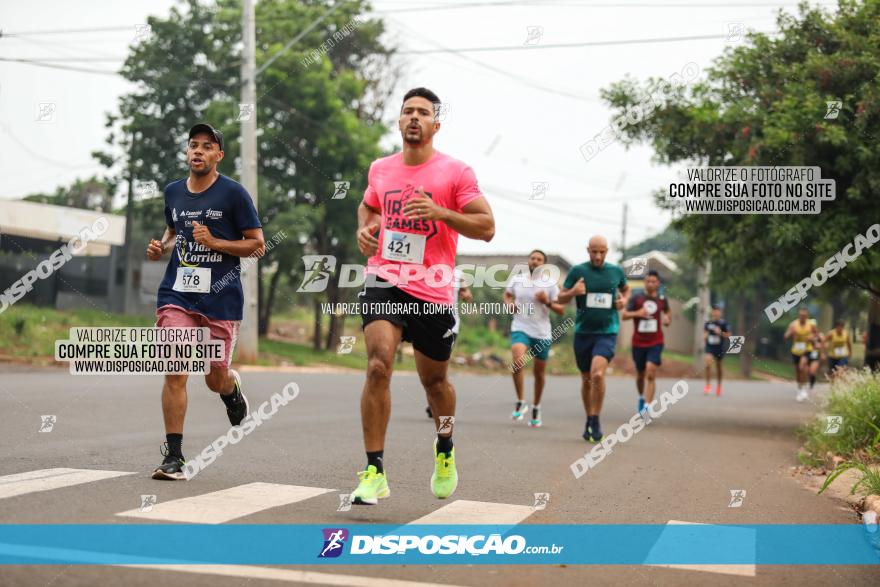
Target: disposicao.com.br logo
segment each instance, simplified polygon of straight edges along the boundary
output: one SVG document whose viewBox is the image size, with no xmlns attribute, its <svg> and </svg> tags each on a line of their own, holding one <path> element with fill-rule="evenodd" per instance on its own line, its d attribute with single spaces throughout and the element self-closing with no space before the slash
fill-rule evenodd
<svg viewBox="0 0 880 587">
<path fill-rule="evenodd" d="M 371 287 L 381 287 L 404 286 L 411 282 L 424 281 L 429 287 L 442 288 L 456 284 L 456 274 L 460 275 L 460 287 L 481 287 L 504 288 L 515 279 L 525 287 L 543 287 L 560 282 L 560 267 L 549 263 L 536 268 L 533 273 L 525 263 L 514 264 L 500 263 L 487 266 L 472 264 L 449 265 L 441 263 L 428 266 L 413 264 L 397 264 L 393 263 L 366 267 L 358 264 L 341 264 L 337 271 L 337 258 L 332 255 L 304 255 L 302 259 L 304 264 L 303 281 L 297 289 L 297 293 L 316 293 L 325 291 L 335 275 L 338 288 L 362 288 L 365 284 Z"/>
<path fill-rule="evenodd" d="M 550 554 L 560 554 L 564 547 L 555 545 L 528 546 L 524 537 L 520 535 L 483 534 L 469 535 L 432 535 L 349 535 L 349 530 L 342 528 L 323 529 L 323 546 L 319 558 L 338 557 L 343 552 L 346 540 L 350 537 L 349 555 L 404 555 L 411 554 L 434 555 L 469 555 L 473 556 L 488 555 Z"/>
</svg>

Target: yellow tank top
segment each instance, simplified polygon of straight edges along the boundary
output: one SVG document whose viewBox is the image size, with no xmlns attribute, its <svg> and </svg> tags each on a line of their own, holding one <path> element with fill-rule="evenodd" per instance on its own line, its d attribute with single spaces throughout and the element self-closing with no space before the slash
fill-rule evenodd
<svg viewBox="0 0 880 587">
<path fill-rule="evenodd" d="M 794 332 L 793 343 L 791 349 L 791 353 L 799 356 L 813 351 L 813 347 L 812 343 L 813 325 L 812 320 L 808 320 L 803 326 L 797 319 L 794 323 Z"/>
<path fill-rule="evenodd" d="M 843 358 L 848 357 L 849 353 L 847 342 L 848 342 L 848 332 L 845 330 L 839 335 L 836 330 L 832 330 L 830 334 L 830 345 L 829 353 L 832 358 Z"/>
</svg>

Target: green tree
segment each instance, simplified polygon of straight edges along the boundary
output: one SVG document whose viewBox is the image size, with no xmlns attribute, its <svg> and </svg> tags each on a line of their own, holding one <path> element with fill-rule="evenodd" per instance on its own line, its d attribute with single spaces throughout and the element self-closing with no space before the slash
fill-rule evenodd
<svg viewBox="0 0 880 587">
<path fill-rule="evenodd" d="M 643 83 L 627 78 L 603 90 L 603 97 L 620 115 L 641 101 L 645 93 L 660 89 L 660 105 L 651 115 L 621 131 L 624 144 L 651 143 L 660 162 L 723 166 L 769 165 L 820 166 L 823 177 L 836 180 L 836 201 L 823 203 L 821 216 L 799 215 L 691 215 L 678 218 L 673 225 L 687 235 L 696 257 L 711 260 L 713 284 L 735 294 L 741 332 L 753 331 L 764 318 L 761 310 L 880 218 L 876 192 L 880 184 L 880 148 L 876 143 L 880 122 L 880 26 L 880 1 L 841 1 L 836 15 L 801 3 L 797 16 L 780 12 L 777 18 L 779 35 L 750 34 L 742 46 L 728 50 L 710 67 L 704 80 L 687 87 L 672 87 L 656 78 Z M 877 361 L 880 344 L 880 253 L 872 249 L 823 286 L 823 295 L 833 295 L 854 286 L 872 294 L 872 334 L 869 344 Z M 827 101 L 843 101 L 838 119 L 826 119 Z M 755 337 L 746 336 L 747 351 L 753 351 Z M 667 205 L 660 195 L 658 205 Z"/>
<path fill-rule="evenodd" d="M 112 211 L 113 198 L 116 188 L 116 182 L 111 179 L 100 178 L 94 175 L 84 180 L 77 178 L 71 186 L 57 188 L 53 194 L 45 194 L 41 193 L 28 195 L 22 198 L 26 201 L 93 210 L 101 212 L 107 212 Z"/>
</svg>

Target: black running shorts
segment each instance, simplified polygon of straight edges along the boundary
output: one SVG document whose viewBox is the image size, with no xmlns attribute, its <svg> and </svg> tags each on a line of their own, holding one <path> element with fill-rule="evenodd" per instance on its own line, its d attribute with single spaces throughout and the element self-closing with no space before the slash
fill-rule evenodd
<svg viewBox="0 0 880 587">
<path fill-rule="evenodd" d="M 415 350 L 436 361 L 449 361 L 456 335 L 453 331 L 455 319 L 451 306 L 427 302 L 411 295 L 389 284 L 380 278 L 375 278 L 376 283 L 384 286 L 370 284 L 371 278 L 359 296 L 360 308 L 363 327 L 376 320 L 383 320 L 402 327 L 402 339 L 412 343 Z"/>
</svg>

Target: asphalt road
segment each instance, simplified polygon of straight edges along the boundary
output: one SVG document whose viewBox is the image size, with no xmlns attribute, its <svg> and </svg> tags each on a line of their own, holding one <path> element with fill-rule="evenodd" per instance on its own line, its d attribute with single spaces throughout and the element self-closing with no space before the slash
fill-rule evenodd
<svg viewBox="0 0 880 587">
<path fill-rule="evenodd" d="M 155 523 L 150 519 L 115 515 L 141 507 L 141 495 L 155 494 L 157 516 L 167 502 L 256 483 L 303 486 L 328 490 L 234 518 L 234 523 L 407 524 L 462 499 L 520 511 L 533 506 L 535 492 L 550 493 L 547 509 L 528 512 L 525 524 L 736 523 L 836 524 L 858 522 L 842 502 L 806 491 L 790 475 L 799 443 L 794 430 L 817 410 L 813 404 L 796 404 L 791 384 L 728 381 L 723 398 L 703 397 L 701 381 L 689 380 L 689 394 L 578 480 L 569 467 L 588 447 L 581 436 L 584 420 L 576 377 L 549 377 L 543 402 L 544 426 L 536 430 L 509 419 L 514 397 L 510 379 L 497 376 L 453 376 L 459 397 L 454 436 L 461 484 L 452 499 L 440 502 L 429 493 L 434 426 L 424 413 L 424 394 L 414 374 L 396 374 L 393 383 L 393 408 L 385 459 L 392 495 L 377 506 L 338 511 L 340 493 L 351 492 L 364 465 L 359 415 L 362 374 L 244 373 L 245 390 L 253 408 L 292 381 L 300 385 L 301 395 L 189 482 L 154 482 L 148 475 L 161 460 L 159 448 L 164 438 L 159 399 L 161 378 L 133 376 L 71 376 L 60 370 L 0 373 L 0 409 L 4 415 L 0 477 L 57 468 L 136 473 L 4 497 L 0 482 L 0 520 L 4 523 Z M 373 566 L 204 568 L 167 570 L 85 566 L 7 567 L 0 569 L 0 585 L 63 585 L 124 584 L 130 587 L 169 582 L 181 585 L 275 585 L 284 580 L 294 584 L 393 585 L 392 580 L 459 585 L 705 584 L 722 585 L 875 585 L 878 567 L 784 566 L 684 569 L 643 566 Z M 184 450 L 189 458 L 229 428 L 222 404 L 201 380 L 191 380 Z M 637 400 L 632 379 L 610 377 L 603 422 L 607 434 L 631 416 Z M 747 491 L 741 507 L 730 508 L 730 490 Z M 52 432 L 39 432 L 42 415 L 55 415 Z M 224 516 L 225 505 L 191 515 Z M 673 380 L 660 380 L 658 391 L 671 389 Z"/>
</svg>

